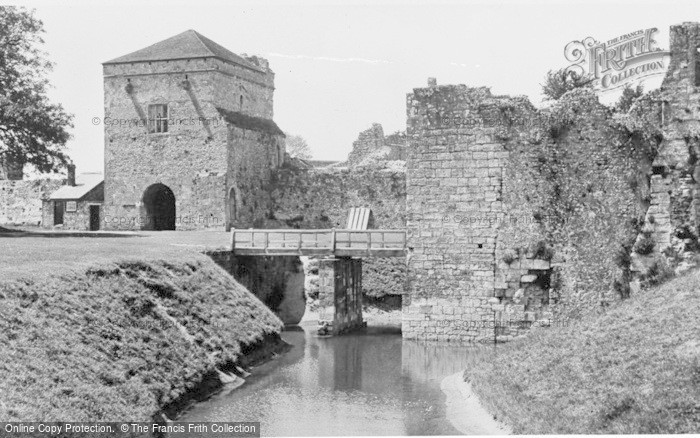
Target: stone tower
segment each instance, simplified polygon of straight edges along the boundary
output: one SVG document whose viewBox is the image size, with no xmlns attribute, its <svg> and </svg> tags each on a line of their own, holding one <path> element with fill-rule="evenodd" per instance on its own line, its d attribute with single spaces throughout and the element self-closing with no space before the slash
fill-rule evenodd
<svg viewBox="0 0 700 438">
<path fill-rule="evenodd" d="M 231 226 L 250 226 L 264 214 L 265 186 L 273 169 L 281 164 L 284 156 L 284 135 L 272 120 L 273 108 L 274 74 L 264 58 L 238 56 L 192 29 L 153 45 L 103 64 L 105 103 L 105 184 L 104 229 L 227 229 Z"/>
</svg>

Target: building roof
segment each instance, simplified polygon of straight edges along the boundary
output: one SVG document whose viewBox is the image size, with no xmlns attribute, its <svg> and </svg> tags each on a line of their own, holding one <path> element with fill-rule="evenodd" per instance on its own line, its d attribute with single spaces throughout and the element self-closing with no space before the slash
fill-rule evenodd
<svg viewBox="0 0 700 438">
<path fill-rule="evenodd" d="M 106 62 L 103 64 L 115 64 L 184 59 L 207 58 L 217 58 L 227 62 L 237 64 L 258 71 L 263 71 L 260 67 L 245 59 L 193 30 L 189 30 L 137 51 L 114 59 Z"/>
<path fill-rule="evenodd" d="M 48 198 L 51 200 L 79 200 L 103 182 L 104 179 L 102 173 L 84 173 L 76 176 L 76 186 L 71 186 L 65 185 L 61 187 Z"/>
<path fill-rule="evenodd" d="M 252 116 L 218 107 L 216 107 L 219 113 L 227 123 L 240 128 L 250 130 L 261 132 L 265 132 L 272 135 L 285 135 L 275 122 L 271 120 Z"/>
</svg>

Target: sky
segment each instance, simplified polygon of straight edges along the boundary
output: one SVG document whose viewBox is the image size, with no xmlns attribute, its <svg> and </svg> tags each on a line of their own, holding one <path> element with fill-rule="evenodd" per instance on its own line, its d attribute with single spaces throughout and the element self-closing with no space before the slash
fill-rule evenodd
<svg viewBox="0 0 700 438">
<path fill-rule="evenodd" d="M 305 137 L 316 160 L 345 160 L 358 134 L 375 123 L 381 123 L 386 134 L 406 129 L 406 94 L 417 88 L 426 86 L 428 77 L 437 77 L 437 84 L 461 84 L 490 87 L 494 94 L 527 95 L 534 104 L 541 105 L 541 85 L 547 71 L 568 66 L 563 50 L 567 43 L 590 36 L 601 41 L 642 29 L 657 27 L 656 40 L 660 48 L 668 49 L 669 25 L 700 20 L 700 2 L 694 1 L 433 1 L 206 1 L 109 1 L 17 1 L 10 4 L 32 8 L 45 25 L 44 50 L 56 65 L 49 76 L 52 86 L 49 97 L 75 116 L 68 151 L 81 173 L 103 171 L 103 125 L 93 125 L 93 118 L 104 116 L 101 63 L 142 48 L 192 28 L 234 52 L 260 55 L 268 59 L 275 73 L 274 120 L 286 132 Z M 660 86 L 659 76 L 644 83 L 647 90 Z"/>
</svg>

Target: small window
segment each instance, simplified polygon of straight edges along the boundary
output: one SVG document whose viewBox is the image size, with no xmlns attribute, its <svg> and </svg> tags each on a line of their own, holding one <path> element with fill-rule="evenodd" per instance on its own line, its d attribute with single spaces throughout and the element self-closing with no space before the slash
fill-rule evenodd
<svg viewBox="0 0 700 438">
<path fill-rule="evenodd" d="M 243 95 L 241 95 L 239 101 L 239 109 L 242 110 L 243 108 L 243 102 L 244 100 Z"/>
<path fill-rule="evenodd" d="M 168 132 L 168 106 L 164 104 L 157 104 L 153 105 L 149 105 L 148 110 L 149 112 L 148 117 L 149 133 L 163 133 Z"/>
<path fill-rule="evenodd" d="M 66 212 L 76 212 L 77 210 L 77 201 L 68 201 L 67 200 L 65 210 L 66 208 Z"/>
</svg>

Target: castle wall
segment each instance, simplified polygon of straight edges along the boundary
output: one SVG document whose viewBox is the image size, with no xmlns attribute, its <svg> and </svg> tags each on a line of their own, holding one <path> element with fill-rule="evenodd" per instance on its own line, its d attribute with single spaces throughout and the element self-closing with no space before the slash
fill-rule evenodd
<svg viewBox="0 0 700 438">
<path fill-rule="evenodd" d="M 281 156 L 284 152 L 284 137 L 280 132 L 243 129 L 235 126 L 230 126 L 228 136 L 228 141 L 230 145 L 228 159 L 228 178 L 226 187 L 227 199 L 227 220 L 235 227 L 239 228 L 260 227 L 264 222 L 270 207 L 271 198 L 269 190 L 274 171 L 281 163 Z M 233 202 L 235 207 L 231 208 Z"/>
<path fill-rule="evenodd" d="M 407 191 L 409 246 L 409 297 L 404 299 L 403 334 L 409 338 L 490 342 L 495 338 L 506 340 L 527 331 L 532 324 L 564 324 L 570 316 L 599 309 L 617 298 L 624 282 L 629 282 L 628 273 L 618 266 L 617 253 L 634 241 L 648 205 L 650 162 L 614 122 L 610 109 L 600 104 L 595 96 L 587 91 L 573 92 L 561 98 L 549 111 L 537 111 L 526 99 L 491 95 L 487 89 L 462 86 L 432 86 L 415 90 L 408 98 L 408 135 L 411 142 L 408 164 Z"/>
<path fill-rule="evenodd" d="M 406 175 L 404 171 L 398 171 L 363 168 L 339 169 L 297 169 L 288 167 L 278 170 L 274 176 L 274 182 L 270 187 L 271 205 L 263 224 L 263 228 L 283 228 L 316 229 L 345 228 L 349 209 L 353 207 L 368 207 L 372 209 L 375 229 L 404 229 L 406 224 Z M 405 294 L 406 270 L 406 258 L 369 258 L 362 261 L 362 286 L 365 296 L 378 298 L 388 295 L 401 295 Z"/>
<path fill-rule="evenodd" d="M 360 133 L 357 140 L 353 142 L 353 147 L 348 157 L 347 164 L 350 166 L 382 166 L 388 161 L 393 161 L 397 160 L 406 161 L 407 151 L 407 142 L 406 137 L 403 133 L 398 132 L 385 137 L 382 124 L 374 123 L 372 127 Z"/>
<path fill-rule="evenodd" d="M 35 180 L 0 180 L 0 224 L 34 225 L 37 226 L 42 224 L 43 208 L 42 203 L 56 190 L 63 184 L 63 180 L 47 179 L 39 179 Z"/>
<path fill-rule="evenodd" d="M 671 62 L 657 99 L 660 104 L 663 140 L 660 144 L 658 154 L 653 163 L 653 174 L 651 178 L 651 205 L 645 219 L 645 228 L 652 230 L 652 237 L 655 243 L 654 254 L 665 253 L 669 259 L 682 259 L 687 264 L 695 264 L 687 253 L 695 251 L 700 233 L 700 191 L 697 184 L 700 179 L 700 112 L 700 59 L 697 49 L 700 45 L 700 23 L 685 23 L 671 27 L 670 44 Z"/>
<path fill-rule="evenodd" d="M 485 115 L 479 112 L 478 102 L 489 97 L 487 88 L 469 89 L 465 86 L 442 86 L 414 90 L 407 98 L 409 150 L 407 182 L 408 247 L 410 252 L 408 264 L 408 297 L 404 297 L 402 332 L 404 337 L 437 340 L 464 340 L 477 341 L 484 338 L 493 338 L 493 332 L 482 326 L 482 322 L 488 322 L 493 316 L 488 299 L 494 296 L 496 229 L 487 222 L 475 221 L 464 226 L 461 218 L 502 217 L 504 213 L 501 190 L 504 162 L 509 156 L 493 128 L 478 129 L 448 124 L 444 121 L 456 114 L 466 115 L 475 120 L 482 120 Z"/>
</svg>

